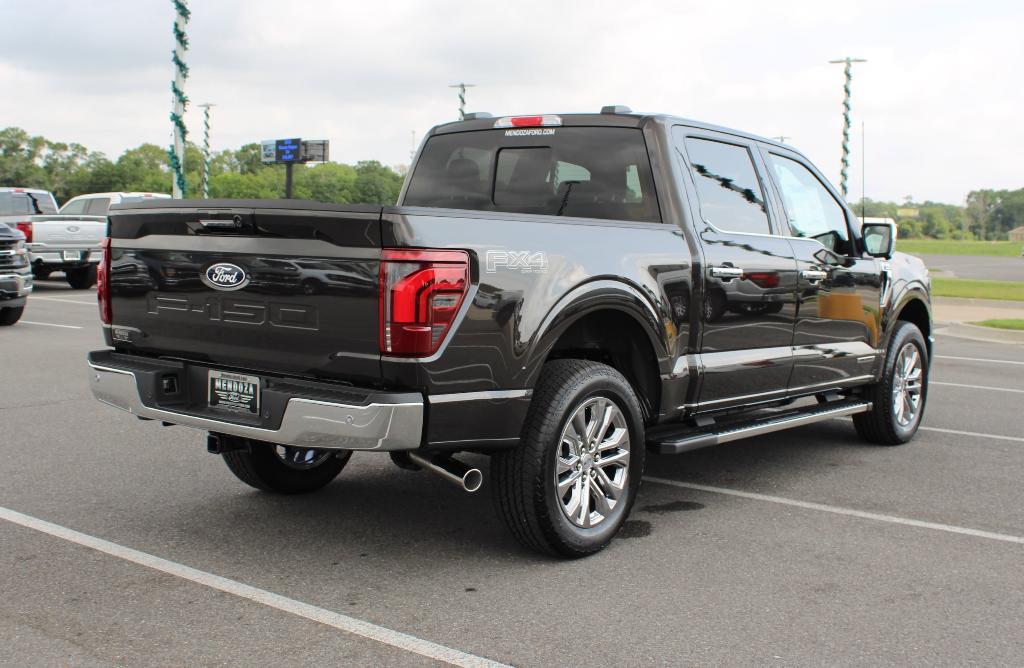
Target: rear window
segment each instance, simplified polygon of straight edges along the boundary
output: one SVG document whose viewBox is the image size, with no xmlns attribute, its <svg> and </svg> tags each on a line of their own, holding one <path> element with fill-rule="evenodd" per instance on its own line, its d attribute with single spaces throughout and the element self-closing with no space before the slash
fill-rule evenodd
<svg viewBox="0 0 1024 668">
<path fill-rule="evenodd" d="M 22 215 L 55 214 L 57 210 L 54 199 L 49 193 L 7 192 L 0 192 L 0 215 Z"/>
<path fill-rule="evenodd" d="M 92 198 L 88 203 L 85 212 L 86 215 L 106 216 L 110 205 L 110 198 L 103 197 L 101 198 Z"/>
<path fill-rule="evenodd" d="M 403 205 L 583 217 L 644 222 L 661 222 L 646 146 L 640 129 L 625 128 L 557 127 L 541 128 L 531 133 L 498 129 L 437 135 L 429 139 L 422 152 L 409 183 Z"/>
</svg>

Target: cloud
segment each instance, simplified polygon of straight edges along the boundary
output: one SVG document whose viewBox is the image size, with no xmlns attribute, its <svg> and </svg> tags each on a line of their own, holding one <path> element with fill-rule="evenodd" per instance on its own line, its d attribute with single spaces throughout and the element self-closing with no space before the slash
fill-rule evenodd
<svg viewBox="0 0 1024 668">
<path fill-rule="evenodd" d="M 455 118 L 458 100 L 448 85 L 461 80 L 478 84 L 468 92 L 469 108 L 497 113 L 595 111 L 609 102 L 696 118 L 771 136 L 785 135 L 837 181 L 843 72 L 826 61 L 849 54 L 870 59 L 855 69 L 851 194 L 860 193 L 860 122 L 866 124 L 867 196 L 892 200 L 907 195 L 956 203 L 977 187 L 1022 187 L 1021 171 L 1008 147 L 1024 145 L 1024 132 L 1016 120 L 1024 95 L 1015 83 L 1024 52 L 1016 32 L 1024 12 L 1011 5 L 867 2 L 848 5 L 826 2 L 636 2 L 629 4 L 577 0 L 476 4 L 449 1 L 356 3 L 259 0 L 214 0 L 192 3 L 188 122 L 195 138 L 201 126 L 197 103 L 213 102 L 213 147 L 227 148 L 280 135 L 330 139 L 335 160 L 378 159 L 388 164 L 408 163 L 412 131 L 420 138 L 431 125 Z M 4 122 L 53 138 L 79 142 L 112 155 L 143 142 L 168 144 L 173 8 L 167 1 L 69 3 L 41 0 L 5 8 L 10 33 L 0 52 L 0 87 L 22 93 L 4 111 Z"/>
</svg>

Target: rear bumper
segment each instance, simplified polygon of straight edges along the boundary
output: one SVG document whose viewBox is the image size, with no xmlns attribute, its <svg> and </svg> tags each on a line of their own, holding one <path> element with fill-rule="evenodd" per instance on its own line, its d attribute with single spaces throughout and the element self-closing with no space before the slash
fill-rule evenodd
<svg viewBox="0 0 1024 668">
<path fill-rule="evenodd" d="M 45 249 L 29 246 L 30 260 L 32 264 L 72 266 L 79 266 L 87 264 L 98 264 L 102 254 L 101 249 L 97 248 L 84 246 L 80 247 L 70 246 L 66 248 L 54 249 Z M 65 251 L 79 254 L 71 259 L 65 259 L 64 255 Z"/>
<path fill-rule="evenodd" d="M 180 365 L 144 360 L 134 363 L 125 357 L 104 350 L 89 354 L 90 386 L 94 395 L 99 401 L 141 417 L 218 433 L 294 446 L 326 449 L 391 451 L 419 449 L 423 438 L 424 406 L 422 396 L 414 393 L 370 393 L 360 402 L 343 403 L 292 395 L 282 400 L 281 414 L 275 428 L 251 424 L 243 424 L 157 405 L 159 401 L 154 389 L 160 377 L 170 374 L 185 374 Z"/>
</svg>

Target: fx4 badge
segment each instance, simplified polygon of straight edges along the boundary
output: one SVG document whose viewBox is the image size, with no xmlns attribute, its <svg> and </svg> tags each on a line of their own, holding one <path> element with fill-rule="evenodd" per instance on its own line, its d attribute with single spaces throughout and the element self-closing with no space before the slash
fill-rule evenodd
<svg viewBox="0 0 1024 668">
<path fill-rule="evenodd" d="M 548 270 L 548 259 L 546 253 L 542 251 L 513 251 L 491 250 L 486 252 L 486 273 L 495 273 L 500 269 L 514 270 L 523 273 L 542 273 Z"/>
<path fill-rule="evenodd" d="M 244 270 L 240 267 L 230 263 L 223 262 L 210 265 L 200 277 L 203 283 L 212 288 L 219 290 L 229 291 L 241 289 L 249 283 L 249 279 Z"/>
</svg>

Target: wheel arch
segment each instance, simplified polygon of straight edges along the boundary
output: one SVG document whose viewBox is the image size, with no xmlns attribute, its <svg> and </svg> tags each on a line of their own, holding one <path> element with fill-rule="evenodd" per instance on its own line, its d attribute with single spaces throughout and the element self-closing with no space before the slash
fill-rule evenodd
<svg viewBox="0 0 1024 668">
<path fill-rule="evenodd" d="M 903 294 L 891 312 L 895 315 L 890 320 L 886 340 L 890 340 L 897 323 L 901 321 L 910 322 L 919 328 L 925 339 L 929 360 L 932 354 L 932 321 L 931 310 L 927 296 L 922 290 L 912 289 Z"/>
<path fill-rule="evenodd" d="M 534 364 L 529 379 L 529 387 L 535 386 L 545 362 L 553 359 L 576 358 L 603 362 L 616 369 L 627 378 L 639 398 L 645 421 L 651 421 L 660 411 L 661 389 L 661 376 L 668 372 L 667 335 L 655 308 L 641 292 L 629 284 L 610 280 L 600 280 L 580 286 L 568 294 L 549 312 L 530 356 Z"/>
</svg>

